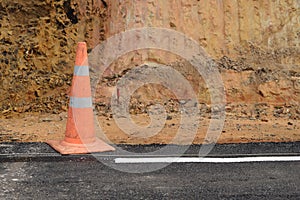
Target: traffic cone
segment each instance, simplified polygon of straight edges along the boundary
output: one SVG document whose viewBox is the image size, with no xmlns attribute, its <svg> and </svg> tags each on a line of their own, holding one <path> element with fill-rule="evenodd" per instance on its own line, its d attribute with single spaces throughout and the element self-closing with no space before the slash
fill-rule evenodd
<svg viewBox="0 0 300 200">
<path fill-rule="evenodd" d="M 47 142 L 49 145 L 62 154 L 80 154 L 97 152 L 112 151 L 116 150 L 111 146 L 102 141 L 95 136 L 94 121 L 92 102 L 90 81 L 89 72 L 86 42 L 79 42 L 77 48 L 75 66 L 70 95 L 70 102 L 68 112 L 68 116 L 66 128 L 65 137 L 63 141 L 58 141 L 52 140 Z"/>
</svg>

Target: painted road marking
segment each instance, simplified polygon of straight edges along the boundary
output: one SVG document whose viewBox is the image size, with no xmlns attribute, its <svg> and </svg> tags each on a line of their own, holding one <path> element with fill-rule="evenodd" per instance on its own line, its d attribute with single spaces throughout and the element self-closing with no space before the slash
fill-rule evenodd
<svg viewBox="0 0 300 200">
<path fill-rule="evenodd" d="M 279 162 L 296 161 L 300 161 L 300 156 L 267 156 L 263 157 L 246 157 L 224 158 L 213 158 L 203 157 L 205 158 L 199 157 L 161 157 L 145 158 L 139 157 L 141 158 L 117 158 L 115 159 L 115 163 L 123 164 L 146 163 L 234 163 L 255 162 Z"/>
</svg>

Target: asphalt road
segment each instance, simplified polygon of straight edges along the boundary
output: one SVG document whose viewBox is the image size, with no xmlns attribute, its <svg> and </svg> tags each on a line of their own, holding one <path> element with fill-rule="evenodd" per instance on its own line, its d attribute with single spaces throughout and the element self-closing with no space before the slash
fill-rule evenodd
<svg viewBox="0 0 300 200">
<path fill-rule="evenodd" d="M 114 158 L 118 156 L 118 152 L 95 156 L 88 155 L 66 156 L 61 156 L 50 149 L 47 145 L 40 143 L 29 143 L 27 144 L 0 144 L 0 199 L 300 199 L 300 162 L 266 162 L 244 163 L 173 163 L 161 169 L 145 173 L 128 173 L 113 169 L 121 166 L 130 169 L 151 169 L 156 164 L 114 164 Z M 251 151 L 257 154 L 291 154 L 299 154 L 299 143 L 269 143 L 270 144 L 219 145 L 212 151 L 213 155 L 225 156 L 246 155 Z M 125 146 L 121 147 L 136 152 L 148 151 L 159 148 L 159 145 L 145 146 Z M 198 146 L 192 146 L 186 153 L 193 154 L 198 151 Z"/>
</svg>

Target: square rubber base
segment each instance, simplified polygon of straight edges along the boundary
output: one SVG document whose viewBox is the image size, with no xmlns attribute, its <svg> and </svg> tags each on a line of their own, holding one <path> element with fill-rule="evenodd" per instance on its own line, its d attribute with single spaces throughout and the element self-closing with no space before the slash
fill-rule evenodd
<svg viewBox="0 0 300 200">
<path fill-rule="evenodd" d="M 45 142 L 48 144 L 53 148 L 60 153 L 64 155 L 69 154 L 83 154 L 101 152 L 113 151 L 116 149 L 103 141 L 97 138 L 96 137 L 96 141 L 94 143 L 84 144 L 74 144 L 63 141 L 60 141 L 52 140 Z"/>
</svg>

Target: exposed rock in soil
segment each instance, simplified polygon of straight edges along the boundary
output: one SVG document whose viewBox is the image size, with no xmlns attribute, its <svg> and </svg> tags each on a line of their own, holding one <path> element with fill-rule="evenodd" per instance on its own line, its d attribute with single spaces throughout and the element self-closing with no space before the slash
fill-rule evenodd
<svg viewBox="0 0 300 200">
<path fill-rule="evenodd" d="M 7 1 L 5 0 L 0 2 L 0 67 L 0 109 L 3 114 L 13 112 L 29 112 L 34 111 L 54 113 L 59 113 L 67 109 L 67 90 L 70 86 L 72 75 L 74 62 L 76 43 L 81 40 L 89 42 L 90 48 L 99 43 L 103 38 L 104 33 L 103 28 L 103 22 L 105 19 L 105 7 L 101 1 L 86 1 L 83 6 L 83 1 L 72 0 L 60 1 L 41 1 L 29 0 Z"/>
</svg>

